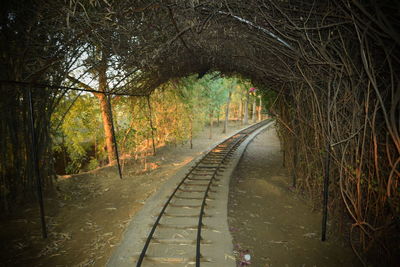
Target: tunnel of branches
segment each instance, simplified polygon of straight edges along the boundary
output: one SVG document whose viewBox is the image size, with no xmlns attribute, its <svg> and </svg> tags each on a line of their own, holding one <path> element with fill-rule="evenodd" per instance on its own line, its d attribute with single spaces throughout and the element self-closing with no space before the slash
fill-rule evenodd
<svg viewBox="0 0 400 267">
<path fill-rule="evenodd" d="M 39 160 L 45 186 L 51 189 L 52 166 L 51 162 L 49 126 L 51 113 L 68 89 L 62 86 L 80 56 L 90 49 L 98 55 L 89 63 L 100 79 L 113 79 L 119 82 L 98 87 L 99 91 L 124 94 L 147 95 L 166 82 L 193 74 L 200 76 L 217 70 L 223 75 L 240 75 L 249 79 L 260 89 L 275 91 L 277 97 L 270 111 L 274 115 L 285 158 L 285 165 L 296 180 L 296 187 L 311 199 L 317 209 L 321 208 L 323 177 L 329 174 L 330 180 L 328 209 L 330 218 L 339 224 L 345 222 L 354 249 L 363 262 L 378 254 L 392 260 L 399 255 L 400 197 L 399 183 L 400 167 L 399 109 L 400 103 L 399 62 L 399 5 L 386 1 L 300 1 L 296 0 L 238 1 L 118 1 L 114 3 L 100 0 L 38 1 L 9 1 L 2 6 L 1 23 L 1 123 L 1 149 L 0 160 L 2 209 L 9 209 L 15 200 L 27 197 L 34 188 L 32 158 L 29 137 L 27 87 L 32 88 L 35 110 Z M 100 74 L 111 66 L 117 70 L 112 78 Z"/>
</svg>

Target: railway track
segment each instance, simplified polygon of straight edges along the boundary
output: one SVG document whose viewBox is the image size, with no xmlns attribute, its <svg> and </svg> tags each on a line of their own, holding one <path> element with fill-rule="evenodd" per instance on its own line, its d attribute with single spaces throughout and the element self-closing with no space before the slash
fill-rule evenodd
<svg viewBox="0 0 400 267">
<path fill-rule="evenodd" d="M 267 120 L 251 126 L 239 132 L 220 143 L 211 150 L 200 159 L 195 164 L 188 172 L 176 187 L 165 203 L 160 212 L 156 218 L 146 239 L 142 250 L 136 261 L 136 267 L 163 266 L 194 266 L 198 267 L 203 263 L 207 263 L 212 264 L 213 258 L 206 255 L 212 255 L 213 245 L 217 240 L 212 238 L 218 230 L 213 226 L 218 223 L 211 211 L 216 201 L 215 195 L 219 193 L 220 179 L 227 163 L 240 144 L 252 133 L 269 122 Z M 214 225 L 212 222 L 214 218 Z"/>
</svg>

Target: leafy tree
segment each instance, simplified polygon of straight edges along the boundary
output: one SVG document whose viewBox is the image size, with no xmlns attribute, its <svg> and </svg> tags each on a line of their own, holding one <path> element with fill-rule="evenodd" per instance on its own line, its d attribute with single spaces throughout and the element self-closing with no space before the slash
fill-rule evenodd
<svg viewBox="0 0 400 267">
<path fill-rule="evenodd" d="M 54 139 L 55 149 L 65 149 L 69 157 L 69 161 L 66 167 L 66 173 L 78 173 L 82 168 L 84 162 L 91 161 L 91 168 L 97 167 L 94 163 L 98 161 L 98 157 L 102 161 L 103 142 L 98 140 L 103 140 L 104 136 L 103 132 L 100 130 L 102 122 L 101 121 L 99 108 L 94 98 L 87 94 L 80 95 L 75 101 L 76 93 L 70 93 L 62 102 L 59 108 L 55 113 L 52 118 L 55 123 L 59 120 L 60 114 L 64 114 L 66 106 L 72 105 L 72 107 L 68 109 L 68 113 L 62 118 L 62 122 L 59 129 L 54 129 Z M 94 147 L 94 157 L 89 159 L 88 156 L 88 151 L 92 149 Z"/>
<path fill-rule="evenodd" d="M 0 121 L 1 146 L 0 161 L 0 195 L 4 209 L 8 210 L 9 203 L 14 203 L 31 195 L 35 189 L 36 175 L 34 168 L 33 151 L 31 145 L 32 130 L 30 129 L 29 88 L 32 92 L 34 125 L 37 146 L 36 150 L 41 177 L 45 186 L 51 185 L 53 174 L 53 159 L 51 154 L 50 125 L 50 116 L 66 91 L 42 86 L 33 86 L 32 83 L 60 85 L 68 71 L 72 68 L 72 63 L 78 54 L 77 41 L 71 32 L 61 32 L 66 21 L 60 20 L 60 3 L 51 3 L 39 0 L 31 1 L 7 1 L 2 1 L 2 6 L 0 14 L 0 46 L 1 52 L 0 77 L 1 81 L 15 81 L 16 83 L 1 83 L 0 113 L 2 117 Z M 19 82 L 27 82 L 27 84 L 19 84 Z"/>
<path fill-rule="evenodd" d="M 237 80 L 233 78 L 229 78 L 231 79 L 224 79 L 224 85 L 227 89 L 228 91 L 228 95 L 226 103 L 226 107 L 224 124 L 223 133 L 226 133 L 228 125 L 229 115 L 230 105 L 233 93 L 237 84 Z"/>
<path fill-rule="evenodd" d="M 200 80 L 195 84 L 195 88 L 201 91 L 202 103 L 206 108 L 206 112 L 209 116 L 210 130 L 210 135 L 209 137 L 211 140 L 212 136 L 213 118 L 216 112 L 220 113 L 219 112 L 221 107 L 225 101 L 228 94 L 227 88 L 223 86 L 223 79 L 220 77 L 216 77 L 209 74 L 206 75 Z"/>
<path fill-rule="evenodd" d="M 117 138 L 120 148 L 120 152 L 123 157 L 139 156 L 151 149 L 151 140 L 154 132 L 155 145 L 160 146 L 170 143 L 178 144 L 188 141 L 193 146 L 192 137 L 204 127 L 206 121 L 211 122 L 210 115 L 223 108 L 229 112 L 229 106 L 226 102 L 230 93 L 233 101 L 240 99 L 239 95 L 246 91 L 247 86 L 243 85 L 240 79 L 233 77 L 222 77 L 214 73 L 199 79 L 195 76 L 191 76 L 178 80 L 169 81 L 154 91 L 150 97 L 152 111 L 151 118 L 146 97 L 134 97 L 118 96 L 113 99 L 113 112 Z M 101 110 L 95 98 L 89 93 L 82 93 L 70 92 L 62 100 L 52 118 L 54 142 L 53 150 L 68 154 L 67 173 L 76 173 L 83 169 L 92 169 L 104 163 L 106 158 L 104 133 L 102 126 Z M 153 127 L 149 124 L 152 119 Z M 95 152 L 94 157 L 92 153 L 93 148 Z"/>
</svg>

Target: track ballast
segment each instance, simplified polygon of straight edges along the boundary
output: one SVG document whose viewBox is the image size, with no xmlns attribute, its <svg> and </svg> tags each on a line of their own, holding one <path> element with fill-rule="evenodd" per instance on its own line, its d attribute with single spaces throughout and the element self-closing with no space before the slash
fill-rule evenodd
<svg viewBox="0 0 400 267">
<path fill-rule="evenodd" d="M 212 263 L 213 259 L 207 257 L 207 250 L 212 250 L 213 241 L 206 237 L 212 235 L 215 230 L 212 226 L 203 222 L 213 215 L 207 214 L 207 210 L 213 208 L 213 195 L 218 193 L 219 182 L 219 178 L 230 158 L 242 142 L 252 133 L 270 121 L 266 120 L 253 125 L 237 133 L 221 142 L 207 153 L 199 160 L 195 164 L 176 187 L 165 203 L 155 221 L 144 243 L 143 249 L 137 258 L 136 267 L 159 266 L 183 266 L 195 264 L 198 267 L 204 262 Z"/>
</svg>

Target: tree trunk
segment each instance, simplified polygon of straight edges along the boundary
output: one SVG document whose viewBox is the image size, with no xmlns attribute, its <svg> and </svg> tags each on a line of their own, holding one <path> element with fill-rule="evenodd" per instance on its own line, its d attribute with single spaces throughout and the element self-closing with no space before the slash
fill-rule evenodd
<svg viewBox="0 0 400 267">
<path fill-rule="evenodd" d="M 261 121 L 262 117 L 261 119 L 262 107 L 262 97 L 260 96 L 259 100 L 258 115 L 258 121 Z"/>
<path fill-rule="evenodd" d="M 98 155 L 97 150 L 97 138 L 95 135 L 94 140 L 94 157 L 97 161 L 97 153 Z"/>
<path fill-rule="evenodd" d="M 246 96 L 244 107 L 244 118 L 243 122 L 244 124 L 248 124 L 248 111 L 249 95 L 249 91 L 247 91 Z"/>
<path fill-rule="evenodd" d="M 225 119 L 224 124 L 223 133 L 226 133 L 228 125 L 229 117 L 229 111 L 231 99 L 232 92 L 230 90 L 228 96 L 228 97 L 226 105 Z"/>
<path fill-rule="evenodd" d="M 112 122 L 110 106 L 107 99 L 107 95 L 100 93 L 93 93 L 99 101 L 100 105 L 102 119 L 105 137 L 107 154 L 108 156 L 108 161 L 110 165 L 115 156 L 115 150 L 113 142 L 114 136 L 112 129 Z M 96 52 L 101 53 L 101 60 L 97 68 L 99 85 L 98 87 L 98 91 L 105 92 L 107 91 L 107 77 L 106 73 L 107 69 L 107 54 L 103 51 L 99 50 Z M 85 88 L 85 89 L 94 90 L 93 88 L 86 84 L 71 76 L 66 77 L 73 82 L 77 83 L 81 86 Z"/>
<path fill-rule="evenodd" d="M 239 111 L 238 118 L 240 121 L 242 125 L 243 123 L 243 101 L 244 100 L 240 99 L 239 106 Z"/>
<path fill-rule="evenodd" d="M 193 120 L 191 116 L 190 119 L 190 148 L 193 149 Z"/>
<path fill-rule="evenodd" d="M 252 119 L 253 123 L 255 123 L 257 119 L 256 117 L 256 113 L 257 103 L 256 104 L 257 99 L 258 98 L 254 97 L 252 111 Z"/>
<path fill-rule="evenodd" d="M 109 165 L 113 161 L 115 153 L 113 142 L 113 134 L 112 130 L 111 121 L 110 108 L 107 101 L 106 95 L 102 94 L 96 94 L 96 96 L 99 100 L 100 103 L 101 113 L 102 118 L 105 137 L 108 159 Z M 99 76 L 99 80 L 100 82 L 100 78 Z"/>
<path fill-rule="evenodd" d="M 66 174 L 67 158 L 67 153 L 66 155 L 67 150 L 65 142 L 65 136 L 63 132 L 62 132 L 61 137 L 62 135 L 62 150 L 63 166 L 63 174 Z"/>
<path fill-rule="evenodd" d="M 107 100 L 107 96 L 104 94 L 96 94 L 96 96 L 99 100 L 100 104 L 101 112 L 105 137 L 108 159 L 109 165 L 113 161 L 115 154 L 115 150 L 113 142 L 114 135 L 112 129 L 112 121 L 110 107 Z M 102 58 L 98 68 L 99 91 L 106 92 L 107 90 L 107 77 L 106 73 L 107 67 L 107 56 L 102 51 Z"/>
<path fill-rule="evenodd" d="M 156 155 L 155 138 L 154 135 L 154 130 L 152 118 L 152 110 L 150 100 L 150 96 L 147 96 L 147 102 L 149 113 L 149 120 L 151 131 L 152 145 L 153 151 L 153 155 Z"/>
<path fill-rule="evenodd" d="M 212 131 L 213 123 L 212 118 L 213 120 L 213 113 L 211 110 L 209 114 L 210 126 L 209 135 L 209 139 L 212 139 Z"/>
</svg>

